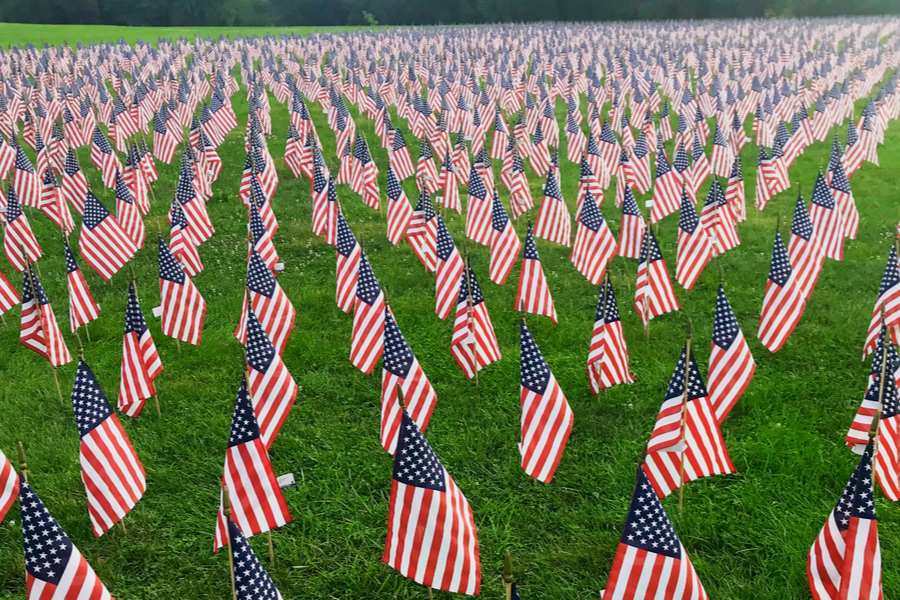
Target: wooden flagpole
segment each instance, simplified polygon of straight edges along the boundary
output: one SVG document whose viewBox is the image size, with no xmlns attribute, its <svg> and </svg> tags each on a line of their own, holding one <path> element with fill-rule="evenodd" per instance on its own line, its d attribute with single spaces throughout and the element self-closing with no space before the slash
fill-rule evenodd
<svg viewBox="0 0 900 600">
<path fill-rule="evenodd" d="M 247 357 L 246 349 L 245 346 L 242 350 L 242 362 L 248 390 L 248 395 L 251 395 L 251 404 L 252 402 L 252 396 L 249 383 L 250 377 L 250 369 Z M 274 546 L 270 529 L 266 531 L 270 563 L 271 565 L 275 564 Z M 249 288 L 245 287 L 245 294 L 247 294 L 248 309 L 249 311 Z"/>
<path fill-rule="evenodd" d="M 22 476 L 27 483 L 28 480 L 28 473 L 26 460 L 26 456 L 23 444 L 20 440 L 18 443 L 18 449 L 19 469 Z"/>
<path fill-rule="evenodd" d="M 510 553 L 507 549 L 504 556 L 503 580 L 505 585 L 506 600 L 511 600 L 512 590 L 512 585 L 514 581 L 512 569 L 512 562 Z"/>
<path fill-rule="evenodd" d="M 138 291 L 136 285 L 136 277 L 133 265 L 130 260 L 128 264 L 131 276 L 130 285 L 133 290 L 136 298 L 139 300 L 139 296 Z M 162 416 L 161 415 L 160 405 L 158 395 L 158 390 L 156 390 L 156 386 L 154 384 L 154 391 L 156 392 L 153 397 L 155 401 L 156 412 L 158 416 Z"/>
<path fill-rule="evenodd" d="M 685 439 L 687 407 L 691 369 L 691 324 L 688 320 L 686 327 L 686 356 L 684 368 L 684 391 L 682 403 L 680 432 L 682 437 L 680 438 L 681 448 L 679 454 L 679 510 L 683 509 L 684 473 L 685 450 L 686 446 Z"/>
<path fill-rule="evenodd" d="M 223 511 L 226 521 L 226 538 L 228 549 L 230 576 L 233 598 L 233 600 L 237 600 L 237 596 L 235 580 L 234 561 L 230 528 L 230 517 L 232 513 L 229 492 L 227 486 L 223 484 Z"/>
</svg>

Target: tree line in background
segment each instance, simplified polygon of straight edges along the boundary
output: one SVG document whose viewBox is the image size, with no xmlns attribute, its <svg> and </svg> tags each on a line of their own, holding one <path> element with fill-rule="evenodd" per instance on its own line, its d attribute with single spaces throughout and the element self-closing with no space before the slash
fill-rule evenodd
<svg viewBox="0 0 900 600">
<path fill-rule="evenodd" d="M 141 26 L 303 26 L 380 24 L 385 25 L 428 25 L 461 23 L 610 20 L 828 16 L 900 13 L 900 0 L 688 0 L 633 0 L 626 2 L 607 0 L 457 0 L 453 2 L 424 2 L 419 0 L 47 0 L 34 4 L 17 0 L 0 0 L 0 20 L 8 22 L 62 24 L 95 24 Z"/>
</svg>

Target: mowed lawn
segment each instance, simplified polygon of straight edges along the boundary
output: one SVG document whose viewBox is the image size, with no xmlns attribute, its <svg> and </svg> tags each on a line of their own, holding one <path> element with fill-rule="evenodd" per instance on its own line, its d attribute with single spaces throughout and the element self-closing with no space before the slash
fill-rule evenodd
<svg viewBox="0 0 900 600">
<path fill-rule="evenodd" d="M 826 166 L 831 142 L 810 146 L 790 170 L 794 187 L 774 199 L 763 214 L 754 209 L 756 148 L 743 151 L 749 219 L 738 226 L 743 244 L 711 263 L 692 292 L 675 287 L 683 310 L 652 321 L 648 341 L 632 305 L 637 260 L 616 258 L 610 267 L 637 383 L 592 396 L 584 370 L 599 292 L 570 264 L 567 248 L 537 240 L 560 323 L 530 315 L 528 325 L 573 408 L 575 427 L 553 482 L 537 485 L 521 470 L 519 451 L 519 315 L 514 305 L 519 266 L 502 288 L 488 281 L 489 250 L 463 241 L 464 218 L 444 215 L 459 248 L 467 246 L 499 338 L 503 359 L 481 372 L 478 386 L 466 380 L 448 351 L 453 320 L 441 321 L 434 315 L 434 282 L 405 243 L 395 248 L 386 239 L 385 211 L 368 209 L 346 185 L 338 190 L 349 225 L 364 245 L 400 327 L 438 393 L 438 402 L 426 434 L 437 454 L 471 503 L 478 528 L 485 598 L 502 598 L 502 555 L 510 550 L 523 598 L 597 598 L 606 581 L 630 501 L 638 459 L 651 430 L 690 321 L 697 359 L 705 376 L 720 269 L 727 293 L 758 364 L 755 378 L 722 428 L 737 473 L 688 483 L 681 512 L 675 494 L 663 502 L 711 598 L 749 600 L 807 599 L 806 554 L 858 460 L 842 441 L 862 397 L 870 365 L 859 360 L 879 282 L 900 215 L 896 191 L 900 185 L 900 127 L 892 122 L 877 166 L 866 163 L 850 182 L 861 214 L 859 239 L 847 243 L 844 262 L 828 261 L 798 329 L 775 356 L 755 340 L 777 219 L 786 238 L 799 185 L 808 201 L 817 170 Z M 127 517 L 127 535 L 115 527 L 98 540 L 92 535 L 78 460 L 79 441 L 69 396 L 76 364 L 58 370 L 67 405 L 60 406 L 49 364 L 17 343 L 19 308 L 9 311 L 0 332 L 0 448 L 14 459 L 16 441 L 25 442 L 31 484 L 116 597 L 124 599 L 226 598 L 230 594 L 227 555 L 212 552 L 219 486 L 233 405 L 241 374 L 241 346 L 233 335 L 240 311 L 246 260 L 246 210 L 237 195 L 244 158 L 243 135 L 247 106 L 244 88 L 232 98 L 242 126 L 218 149 L 226 165 L 207 207 L 217 232 L 199 251 L 207 269 L 194 280 L 209 304 L 202 346 L 192 347 L 164 337 L 150 310 L 159 303 L 155 233 L 165 222 L 179 167 L 162 165 L 147 223 L 148 243 L 134 260 L 140 299 L 165 366 L 158 383 L 162 417 L 149 406 L 137 420 L 121 417 L 148 474 L 147 494 Z M 295 521 L 273 532 L 277 560 L 269 571 L 285 598 L 426 598 L 426 590 L 382 564 L 393 459 L 379 445 L 380 371 L 364 376 L 348 362 L 352 319 L 334 305 L 334 250 L 310 232 L 311 205 L 308 181 L 294 179 L 282 162 L 288 110 L 271 98 L 274 135 L 268 141 L 282 180 L 273 204 L 281 226 L 274 240 L 287 270 L 278 279 L 297 309 L 296 325 L 283 359 L 303 391 L 270 453 L 277 474 L 293 472 L 299 485 L 284 491 Z M 105 284 L 82 260 L 86 278 L 104 313 L 85 340 L 85 356 L 113 404 L 117 398 L 128 269 Z M 71 350 L 62 239 L 51 223 L 34 211 L 27 212 L 45 253 L 37 267 Z M 19 33 L 13 40 L 54 43 L 189 34 L 188 30 L 8 26 Z M 0 526 L 0 597 L 23 599 L 26 591 L 20 520 L 15 508 Z M 900 596 L 900 509 L 876 493 L 886 598 Z M 350 108 L 378 163 L 383 192 L 388 159 L 369 121 Z M 660 223 L 658 237 L 673 278 L 678 220 L 675 214 Z M 319 107 L 309 102 L 329 166 L 336 172 L 335 140 Z M 562 191 L 573 211 L 579 168 L 562 154 Z M 113 193 L 103 187 L 84 147 L 78 155 L 97 195 L 112 209 Z M 611 188 L 601 209 L 618 237 L 620 217 Z M 21 279 L 4 260 L 0 270 L 19 287 Z M 532 193 L 539 200 L 542 182 L 529 170 Z M 419 144 L 401 123 L 415 159 Z M 251 544 L 265 557 L 266 540 L 260 535 Z M 410 179 L 403 186 L 414 203 L 416 187 Z M 517 227 L 524 239 L 525 218 Z"/>
</svg>

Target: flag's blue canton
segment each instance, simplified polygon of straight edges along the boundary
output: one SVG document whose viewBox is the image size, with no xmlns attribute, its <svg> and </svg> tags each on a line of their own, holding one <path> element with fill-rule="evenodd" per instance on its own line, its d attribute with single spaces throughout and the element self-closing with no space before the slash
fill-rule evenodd
<svg viewBox="0 0 900 600">
<path fill-rule="evenodd" d="M 537 145 L 542 142 L 544 138 L 543 129 L 539 121 L 536 126 L 535 131 L 533 138 L 533 145 Z"/>
<path fill-rule="evenodd" d="M 395 201 L 399 201 L 403 191 L 392 166 L 389 166 L 387 173 L 387 197 Z"/>
<path fill-rule="evenodd" d="M 329 183 L 327 200 L 328 202 L 337 204 L 337 200 L 336 185 L 335 181 L 333 177 L 329 177 Z"/>
<path fill-rule="evenodd" d="M 608 121 L 604 121 L 601 130 L 600 140 L 603 142 L 615 145 L 617 143 L 615 136 L 613 132 L 610 124 Z"/>
<path fill-rule="evenodd" d="M 651 262 L 655 262 L 663 259 L 656 239 L 650 227 L 646 227 L 639 261 L 640 263 Z"/>
<path fill-rule="evenodd" d="M 234 565 L 236 594 L 239 600 L 276 600 L 280 597 L 278 590 L 247 541 L 233 520 L 229 516 L 228 521 L 230 541 L 230 549 L 232 553 Z"/>
<path fill-rule="evenodd" d="M 422 139 L 420 146 L 419 161 L 425 159 L 430 160 L 434 157 L 429 143 L 427 139 Z"/>
<path fill-rule="evenodd" d="M 159 270 L 160 278 L 174 283 L 179 285 L 183 285 L 187 279 L 183 269 L 180 265 L 174 258 L 165 242 L 159 237 Z"/>
<path fill-rule="evenodd" d="M 438 215 L 437 220 L 437 243 L 436 247 L 437 255 L 440 260 L 445 262 L 449 260 L 451 255 L 455 248 L 455 245 L 442 219 Z"/>
<path fill-rule="evenodd" d="M 688 159 L 686 150 L 683 142 L 680 142 L 674 156 L 673 165 L 678 172 L 682 173 L 688 169 Z"/>
<path fill-rule="evenodd" d="M 242 444 L 250 442 L 261 437 L 261 432 L 253 408 L 245 377 L 243 375 L 237 397 L 232 422 L 228 444 L 229 448 Z"/>
<path fill-rule="evenodd" d="M 364 165 L 367 165 L 372 159 L 365 141 L 360 134 L 357 138 L 354 148 L 353 156 Z"/>
<path fill-rule="evenodd" d="M 683 398 L 685 391 L 685 384 L 686 344 L 684 345 L 674 372 L 666 392 L 665 399 L 668 400 L 675 398 Z M 690 401 L 707 396 L 707 391 L 692 351 L 690 359 L 688 386 L 687 394 Z"/>
<path fill-rule="evenodd" d="M 552 169 L 548 171 L 547 179 L 544 190 L 544 196 L 559 200 L 563 200 L 561 190 Z"/>
<path fill-rule="evenodd" d="M 22 305 L 26 304 L 36 298 L 39 305 L 45 305 L 50 303 L 36 275 L 33 270 L 26 268 L 23 272 L 24 277 L 23 280 Z M 29 280 L 30 273 L 30 282 Z"/>
<path fill-rule="evenodd" d="M 484 298 L 482 290 L 478 283 L 473 269 L 469 266 L 469 277 L 471 284 L 471 294 L 473 306 L 478 304 L 484 302 Z M 462 276 L 465 278 L 465 271 Z"/>
<path fill-rule="evenodd" d="M 433 203 L 427 191 L 423 189 L 419 196 L 415 210 L 418 214 L 419 212 L 423 213 L 426 222 L 430 221 L 435 218 L 436 214 Z"/>
<path fill-rule="evenodd" d="M 772 260 L 770 266 L 769 280 L 775 283 L 781 287 L 785 286 L 792 274 L 793 270 L 786 250 L 782 239 L 779 232 L 776 232 L 775 242 Z"/>
<path fill-rule="evenodd" d="M 728 301 L 726 294 L 721 284 L 718 289 L 714 325 L 713 338 L 713 343 L 717 345 L 724 350 L 728 350 L 740 332 L 739 324 Z"/>
<path fill-rule="evenodd" d="M 79 270 L 79 267 L 69 245 L 68 240 L 64 238 L 64 246 L 66 263 L 66 267 L 67 273 L 72 273 Z"/>
<path fill-rule="evenodd" d="M 851 189 L 844 170 L 839 160 L 838 160 L 836 168 L 832 171 L 831 188 L 839 192 L 847 194 L 851 194 Z"/>
<path fill-rule="evenodd" d="M 108 141 L 103 134 L 99 127 L 100 126 L 95 126 L 93 134 L 93 142 L 97 147 L 103 154 L 112 155 L 112 149 Z"/>
<path fill-rule="evenodd" d="M 249 366 L 258 372 L 265 373 L 276 356 L 275 348 L 264 330 L 252 308 L 248 307 L 247 316 L 247 341 L 246 348 L 248 363 Z"/>
<path fill-rule="evenodd" d="M 622 211 L 623 209 L 623 215 L 642 217 L 641 213 L 631 188 L 626 186 L 624 194 Z"/>
<path fill-rule="evenodd" d="M 483 182 L 474 165 L 472 165 L 468 184 L 468 194 L 482 200 L 487 200 L 487 190 Z"/>
<path fill-rule="evenodd" d="M 723 133 L 717 123 L 714 136 L 714 142 L 713 140 L 714 145 L 723 146 L 727 146 L 727 144 Z"/>
<path fill-rule="evenodd" d="M 324 175 L 321 165 L 315 164 L 314 170 L 313 187 L 314 194 L 320 194 L 326 187 L 327 181 Z"/>
<path fill-rule="evenodd" d="M 692 159 L 695 165 L 699 159 L 705 156 L 704 152 L 704 148 L 700 142 L 699 136 L 696 130 L 693 133 Z"/>
<path fill-rule="evenodd" d="M 840 159 L 842 154 L 842 150 L 839 142 L 837 137 L 837 133 L 835 131 L 831 152 L 827 169 L 828 172 L 833 172 L 837 167 L 837 165 L 840 165 Z"/>
<path fill-rule="evenodd" d="M 582 211 L 580 216 L 582 224 L 587 227 L 592 231 L 599 232 L 600 229 L 604 222 L 604 218 L 597 205 L 596 201 L 590 191 L 586 191 L 582 207 Z"/>
<path fill-rule="evenodd" d="M 679 219 L 679 226 L 681 230 L 688 234 L 694 234 L 699 224 L 699 218 L 695 209 L 684 189 L 681 196 L 681 203 Z"/>
<path fill-rule="evenodd" d="M 131 193 L 120 173 L 117 170 L 115 184 L 115 193 L 117 198 L 129 204 L 135 204 Z"/>
<path fill-rule="evenodd" d="M 373 305 L 381 292 L 380 284 L 378 283 L 370 264 L 364 252 L 362 252 L 360 259 L 356 298 L 368 304 Z"/>
<path fill-rule="evenodd" d="M 497 190 L 495 187 L 493 196 L 492 219 L 492 226 L 495 231 L 499 232 L 503 232 L 509 223 L 508 215 L 499 197 Z"/>
<path fill-rule="evenodd" d="M 82 224 L 92 230 L 101 224 L 103 220 L 111 215 L 106 208 L 92 192 L 88 191 L 86 199 Z"/>
<path fill-rule="evenodd" d="M 195 199 L 195 191 L 192 183 L 193 179 L 193 172 L 187 164 L 183 161 L 182 166 L 181 174 L 178 181 L 176 189 L 176 196 L 181 203 L 185 205 Z"/>
<path fill-rule="evenodd" d="M 874 443 L 870 439 L 858 465 L 854 471 L 835 507 L 832 514 L 838 528 L 842 532 L 849 528 L 851 516 L 862 518 L 875 519 L 874 502 L 874 493 L 872 483 L 872 464 Z"/>
<path fill-rule="evenodd" d="M 681 558 L 681 544 L 666 513 L 663 508 L 658 497 L 643 470 L 639 468 L 637 472 L 637 481 L 626 524 L 621 540 L 622 543 L 638 549 L 664 555 L 676 559 Z"/>
<path fill-rule="evenodd" d="M 76 551 L 71 541 L 21 474 L 19 480 L 20 487 L 19 496 L 21 508 L 24 554 L 26 571 L 35 578 L 53 585 L 59 584 L 72 554 Z"/>
<path fill-rule="evenodd" d="M 128 297 L 126 309 L 125 326 L 125 334 L 134 332 L 140 337 L 148 328 L 139 304 L 137 296 L 132 285 L 129 285 Z"/>
<path fill-rule="evenodd" d="M 524 259 L 540 261 L 539 255 L 537 250 L 532 227 L 530 222 L 528 224 L 524 248 Z"/>
<path fill-rule="evenodd" d="M 719 196 L 719 189 L 717 189 L 717 180 L 715 177 L 711 186 L 708 192 L 707 197 L 704 203 L 704 208 L 707 206 L 716 206 L 721 205 L 721 199 Z"/>
<path fill-rule="evenodd" d="M 386 310 L 384 334 L 384 356 L 383 365 L 385 370 L 400 378 L 406 378 L 412 365 L 414 357 L 410 347 L 400 331 L 390 310 Z"/>
<path fill-rule="evenodd" d="M 808 242 L 811 240 L 814 230 L 808 211 L 802 196 L 799 193 L 798 196 L 791 228 L 791 233 L 800 237 Z"/>
<path fill-rule="evenodd" d="M 34 173 L 34 169 L 23 150 L 22 147 L 17 145 L 16 147 L 16 151 L 15 168 L 19 170 L 25 171 L 29 173 Z"/>
<path fill-rule="evenodd" d="M 733 163 L 730 175 L 730 179 L 737 181 L 743 181 L 742 160 L 740 154 L 737 154 Z"/>
<path fill-rule="evenodd" d="M 171 212 L 171 228 L 173 231 L 178 228 L 185 230 L 188 226 L 188 222 L 181 204 L 176 197 L 173 201 Z"/>
<path fill-rule="evenodd" d="M 337 220 L 336 250 L 344 257 L 349 257 L 357 245 L 356 240 L 345 219 L 342 214 L 339 214 Z"/>
<path fill-rule="evenodd" d="M 526 325 L 523 319 L 520 325 L 521 353 L 521 386 L 537 394 L 544 394 L 550 381 L 551 373 L 546 362 Z"/>
<path fill-rule="evenodd" d="M 671 170 L 671 166 L 669 164 L 664 151 L 657 151 L 656 170 L 656 178 L 658 179 L 664 175 L 668 174 Z M 661 138 L 658 138 L 660 142 L 660 148 L 662 148 L 662 142 Z"/>
<path fill-rule="evenodd" d="M 583 153 L 582 158 L 580 165 L 580 179 L 583 181 L 588 181 L 591 176 L 592 178 L 593 173 L 587 160 L 587 156 Z"/>
<path fill-rule="evenodd" d="M 64 170 L 67 175 L 71 177 L 75 175 L 79 170 L 79 166 L 73 150 L 69 149 L 68 154 L 67 152 L 65 163 Z"/>
<path fill-rule="evenodd" d="M 856 129 L 853 125 L 848 118 L 848 124 L 847 141 L 846 143 L 848 148 L 855 145 L 858 141 L 858 133 Z"/>
<path fill-rule="evenodd" d="M 812 198 L 813 203 L 829 210 L 835 210 L 835 203 L 834 198 L 828 188 L 825 179 L 821 173 L 819 173 L 814 188 Z"/>
<path fill-rule="evenodd" d="M 252 250 L 248 264 L 247 279 L 247 287 L 255 293 L 263 295 L 268 298 L 272 298 L 276 288 L 276 282 L 275 278 L 255 249 Z"/>
<path fill-rule="evenodd" d="M 898 256 L 894 245 L 892 245 L 889 251 L 889 255 L 883 275 L 879 292 L 879 298 L 883 297 L 890 289 L 900 285 L 900 266 L 898 266 Z"/>
<path fill-rule="evenodd" d="M 633 151 L 633 156 L 637 159 L 643 159 L 648 153 L 648 146 L 646 138 L 643 131 L 641 131 L 635 143 Z"/>
<path fill-rule="evenodd" d="M 567 117 L 567 125 L 566 127 L 567 133 L 573 134 L 577 134 L 579 131 L 579 127 L 576 121 L 572 112 L 568 112 Z"/>
<path fill-rule="evenodd" d="M 596 317 L 595 321 L 601 321 L 605 323 L 610 323 L 620 321 L 620 316 L 617 305 L 611 282 L 605 283 L 605 289 L 601 289 L 601 293 L 599 297 Z M 604 301 L 605 303 L 605 316 L 604 313 Z"/>
<path fill-rule="evenodd" d="M 446 492 L 445 472 L 440 462 L 416 424 L 404 409 L 394 462 L 393 479 L 399 483 L 440 492 Z"/>
<path fill-rule="evenodd" d="M 95 376 L 83 359 L 80 358 L 71 397 L 79 433 L 82 438 L 86 436 L 113 414 L 105 395 L 98 383 Z"/>
<path fill-rule="evenodd" d="M 7 222 L 11 224 L 24 214 L 21 208 L 21 206 L 14 188 L 11 184 L 8 190 L 8 192 L 6 212 Z"/>
<path fill-rule="evenodd" d="M 267 231 L 264 223 L 256 206 L 251 205 L 250 210 L 249 229 L 252 235 L 254 245 L 265 236 Z"/>
</svg>

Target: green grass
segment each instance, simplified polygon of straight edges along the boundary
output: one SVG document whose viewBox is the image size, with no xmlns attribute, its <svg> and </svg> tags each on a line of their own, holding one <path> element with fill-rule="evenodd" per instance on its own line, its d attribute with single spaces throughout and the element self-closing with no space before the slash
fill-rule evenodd
<svg viewBox="0 0 900 600">
<path fill-rule="evenodd" d="M 690 320 L 698 362 L 705 373 L 719 276 L 715 265 L 708 268 L 693 291 L 675 288 L 684 310 L 652 321 L 650 341 L 645 341 L 632 302 L 637 260 L 615 259 L 611 269 L 637 383 L 591 396 L 584 371 L 598 292 L 572 266 L 564 247 L 537 241 L 561 322 L 531 316 L 528 324 L 575 412 L 573 433 L 552 485 L 534 484 L 519 466 L 518 313 L 513 309 L 518 267 L 503 288 L 487 280 L 488 249 L 468 244 L 505 357 L 482 372 L 479 387 L 465 380 L 449 353 L 452 322 L 435 318 L 433 282 L 407 246 L 393 247 L 386 239 L 385 216 L 365 207 L 345 185 L 339 191 L 349 223 L 364 244 L 400 326 L 440 398 L 426 435 L 471 504 L 479 531 L 484 597 L 501 598 L 502 553 L 509 548 L 524 598 L 592 598 L 605 586 L 632 492 L 637 459 L 650 432 Z M 763 214 L 753 209 L 756 151 L 750 146 L 743 155 L 750 217 L 738 228 L 744 244 L 719 259 L 728 294 L 758 364 L 756 376 L 722 429 L 738 473 L 689 483 L 681 513 L 673 496 L 663 501 L 712 599 L 771 600 L 807 599 L 806 554 L 858 460 L 842 441 L 861 398 L 869 367 L 859 359 L 886 256 L 900 213 L 895 207 L 900 175 L 900 128 L 893 124 L 880 151 L 881 167 L 865 164 L 851 182 L 861 215 L 859 239 L 848 243 L 844 262 L 828 261 L 800 325 L 780 353 L 772 355 L 754 339 L 777 219 L 790 221 L 797 189 L 778 195 Z M 234 399 L 241 372 L 240 345 L 232 335 L 240 309 L 245 265 L 245 210 L 236 196 L 243 160 L 242 131 L 235 130 L 219 150 L 226 166 L 207 207 L 218 232 L 200 251 L 207 269 L 194 280 L 209 304 L 202 346 L 196 348 L 162 337 L 157 318 L 149 322 L 166 368 L 158 380 L 162 418 L 148 408 L 137 421 L 122 418 L 147 471 L 148 493 L 127 517 L 127 536 L 116 527 L 97 540 L 92 536 L 78 461 L 78 438 L 71 407 L 60 407 L 48 364 L 17 344 L 18 309 L 9 312 L 0 339 L 0 447 L 14 457 L 16 441 L 26 442 L 32 484 L 115 596 L 122 599 L 226 598 L 229 593 L 226 556 L 211 553 L 218 489 Z M 334 304 L 334 251 L 310 233 L 309 182 L 293 179 L 281 161 L 288 111 L 273 100 L 274 135 L 269 142 L 282 179 L 273 206 L 282 224 L 275 241 L 288 270 L 278 279 L 297 308 L 296 326 L 283 358 L 303 391 L 270 454 L 277 474 L 294 472 L 299 485 L 284 492 L 295 521 L 273 533 L 278 563 L 269 570 L 285 598 L 426 598 L 426 591 L 382 564 L 392 460 L 378 445 L 380 377 L 360 374 L 348 361 L 352 320 Z M 105 284 L 84 264 L 86 277 L 104 312 L 85 344 L 86 358 L 113 403 L 117 392 L 128 270 Z M 70 345 L 62 242 L 50 223 L 32 211 L 29 215 L 46 255 L 39 263 L 43 282 Z M 19 517 L 15 511 L 0 527 L 0 597 L 25 598 L 25 578 Z M 886 598 L 900 596 L 900 510 L 877 494 Z M 156 246 L 151 242 L 134 260 L 144 313 L 157 304 Z M 33 41 L 92 40 L 132 35 L 128 30 L 29 28 Z M 791 169 L 792 180 L 810 194 L 817 169 L 827 161 L 830 143 L 810 147 Z M 163 224 L 178 168 L 161 164 L 148 232 Z M 662 251 L 674 275 L 677 217 L 671 216 L 658 228 Z M 320 109 L 309 104 L 331 167 L 336 169 L 334 141 Z M 563 158 L 563 193 L 574 209 L 578 168 Z M 84 148 L 79 157 L 102 201 L 113 207 L 112 194 L 101 185 Z M 617 236 L 620 217 L 610 191 L 602 209 Z M 387 155 L 372 143 L 384 190 Z M 72 385 L 75 364 L 58 369 L 64 391 Z M 449 228 L 462 247 L 463 218 L 449 217 Z M 242 124 L 247 116 L 243 90 L 233 98 Z M 356 118 L 361 131 L 376 141 L 371 121 Z M 19 286 L 20 278 L 4 263 L 2 271 Z M 532 190 L 539 199 L 541 182 L 531 175 Z M 265 539 L 251 541 L 264 556 Z M 407 134 L 414 157 L 419 145 Z"/>
</svg>

